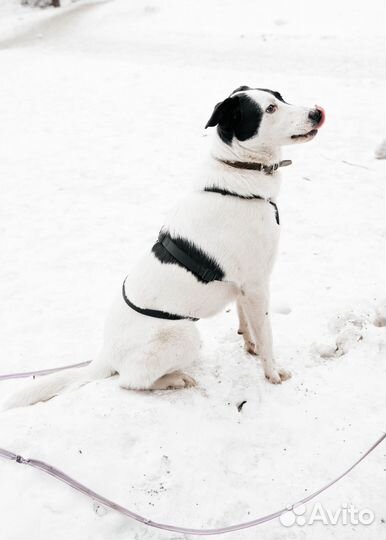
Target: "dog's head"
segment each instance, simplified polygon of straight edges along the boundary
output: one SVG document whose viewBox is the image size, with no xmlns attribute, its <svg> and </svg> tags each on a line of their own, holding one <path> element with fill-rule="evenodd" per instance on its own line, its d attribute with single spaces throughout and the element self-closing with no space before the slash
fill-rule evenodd
<svg viewBox="0 0 386 540">
<path fill-rule="evenodd" d="M 293 105 L 286 102 L 279 92 L 261 88 L 257 89 L 246 86 L 241 86 L 232 92 L 228 98 L 216 105 L 212 114 L 205 127 L 212 127 L 217 126 L 218 133 L 222 141 L 228 145 L 232 145 L 235 139 L 242 143 L 243 147 L 251 151 L 260 145 L 276 147 L 309 141 L 313 139 L 324 122 L 325 116 L 324 110 L 318 106 L 311 108 Z"/>
</svg>

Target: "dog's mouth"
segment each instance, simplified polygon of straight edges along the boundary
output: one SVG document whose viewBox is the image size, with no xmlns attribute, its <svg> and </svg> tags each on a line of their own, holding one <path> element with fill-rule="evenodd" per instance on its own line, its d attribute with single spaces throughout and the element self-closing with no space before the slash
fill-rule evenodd
<svg viewBox="0 0 386 540">
<path fill-rule="evenodd" d="M 291 139 L 303 140 L 307 140 L 311 139 L 317 135 L 318 131 L 317 129 L 314 129 L 305 134 L 293 135 L 292 134 Z"/>
</svg>

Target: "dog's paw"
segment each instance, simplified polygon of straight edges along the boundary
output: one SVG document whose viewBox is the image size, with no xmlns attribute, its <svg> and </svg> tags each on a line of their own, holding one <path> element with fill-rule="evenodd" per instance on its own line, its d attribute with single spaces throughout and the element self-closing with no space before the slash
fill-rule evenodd
<svg viewBox="0 0 386 540">
<path fill-rule="evenodd" d="M 181 372 L 180 374 L 179 372 L 179 379 L 182 380 L 184 385 L 179 387 L 183 388 L 190 388 L 196 386 L 197 386 L 197 384 L 196 380 L 192 377 L 186 374 Z"/>
<path fill-rule="evenodd" d="M 273 384 L 280 384 L 284 381 L 290 379 L 292 375 L 291 372 L 283 368 L 277 368 L 265 374 L 266 377 L 269 382 Z"/>
<path fill-rule="evenodd" d="M 292 377 L 292 373 L 290 371 L 285 369 L 281 367 L 278 367 L 277 370 L 282 381 L 285 381 L 291 378 Z"/>
<path fill-rule="evenodd" d="M 164 375 L 160 378 L 152 385 L 151 390 L 166 390 L 188 388 L 198 385 L 194 378 L 180 371 L 177 371 L 172 373 Z"/>
</svg>

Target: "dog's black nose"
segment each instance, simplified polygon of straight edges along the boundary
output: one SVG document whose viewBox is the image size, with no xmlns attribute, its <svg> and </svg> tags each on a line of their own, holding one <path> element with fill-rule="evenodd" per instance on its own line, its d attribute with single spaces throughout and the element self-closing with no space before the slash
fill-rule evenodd
<svg viewBox="0 0 386 540">
<path fill-rule="evenodd" d="M 308 116 L 311 121 L 316 125 L 319 125 L 321 122 L 323 114 L 321 110 L 317 109 L 313 109 L 315 110 L 311 110 Z"/>
</svg>

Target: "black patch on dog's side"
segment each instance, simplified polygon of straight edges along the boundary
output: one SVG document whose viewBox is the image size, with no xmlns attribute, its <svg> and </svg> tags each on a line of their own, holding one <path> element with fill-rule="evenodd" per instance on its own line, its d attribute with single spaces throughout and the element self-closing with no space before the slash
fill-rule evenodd
<svg viewBox="0 0 386 540">
<path fill-rule="evenodd" d="M 203 283 L 208 283 L 200 277 L 187 268 L 171 255 L 161 243 L 167 236 L 170 236 L 175 244 L 198 264 L 213 272 L 213 280 L 221 281 L 225 277 L 225 273 L 216 261 L 216 260 L 199 248 L 192 242 L 179 236 L 175 237 L 171 237 L 170 233 L 165 230 L 161 230 L 158 240 L 152 247 L 152 252 L 161 263 L 168 264 L 176 264 L 193 273 L 197 280 Z"/>
<path fill-rule="evenodd" d="M 263 114 L 261 107 L 255 101 L 245 94 L 241 94 L 230 97 L 216 105 L 212 115 L 204 128 L 217 126 L 218 133 L 223 142 L 230 145 L 234 136 L 240 141 L 244 141 L 257 134 Z"/>
</svg>

